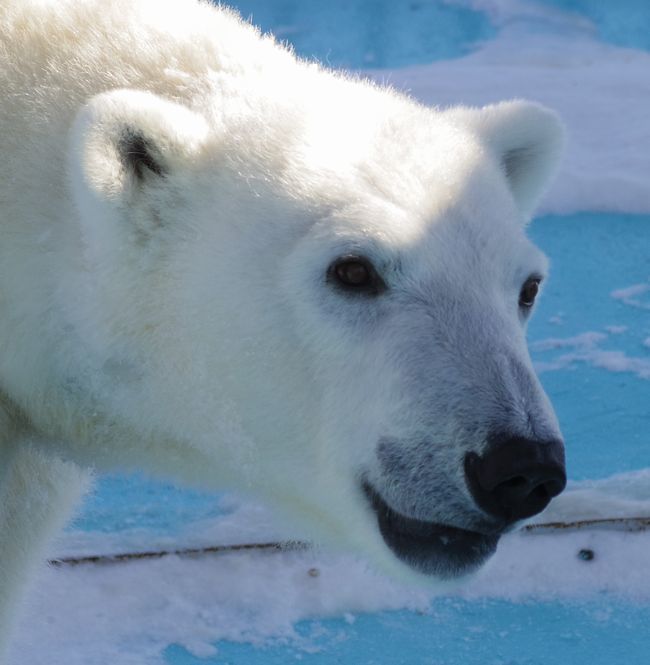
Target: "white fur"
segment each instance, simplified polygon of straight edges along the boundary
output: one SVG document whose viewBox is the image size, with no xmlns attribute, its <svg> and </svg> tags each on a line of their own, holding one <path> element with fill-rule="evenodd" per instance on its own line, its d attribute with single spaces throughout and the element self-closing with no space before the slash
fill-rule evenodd
<svg viewBox="0 0 650 665">
<path fill-rule="evenodd" d="M 509 426 L 557 433 L 554 415 L 531 370 L 517 298 L 523 279 L 545 271 L 545 261 L 522 230 L 558 158 L 562 131 L 552 112 L 518 100 L 480 109 L 432 110 L 396 93 L 304 63 L 228 11 L 190 0 L 7 0 L 0 5 L 0 383 L 0 558 L 6 578 L 22 581 L 47 537 L 84 481 L 68 463 L 99 469 L 132 467 L 202 487 L 246 489 L 273 502 L 313 534 L 357 548 L 389 569 L 403 570 L 383 542 L 358 484 L 362 474 L 382 485 L 394 506 L 418 517 L 464 526 L 458 497 L 470 503 L 459 462 L 463 450 L 482 450 L 489 421 L 509 414 Z M 347 299 L 324 280 L 327 267 L 337 256 L 353 251 L 371 258 L 390 288 L 377 299 Z M 383 482 L 376 452 L 381 437 L 402 441 L 412 481 Z M 125 166 L 125 136 L 138 136 L 165 176 Z M 0 620 L 11 613 L 18 587 L 0 583 Z M 420 475 L 422 439 L 435 463 Z M 51 501 L 31 502 L 47 486 Z M 66 461 L 43 466 L 43 455 Z"/>
</svg>

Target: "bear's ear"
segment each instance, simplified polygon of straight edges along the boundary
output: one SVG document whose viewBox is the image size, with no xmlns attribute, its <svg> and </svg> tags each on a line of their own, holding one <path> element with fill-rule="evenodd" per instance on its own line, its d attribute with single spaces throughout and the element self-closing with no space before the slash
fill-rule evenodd
<svg viewBox="0 0 650 665">
<path fill-rule="evenodd" d="M 77 117 L 71 135 L 70 167 L 75 198 L 82 207 L 99 203 L 120 206 L 126 204 L 149 186 L 165 179 L 184 163 L 195 158 L 209 132 L 204 117 L 183 106 L 147 92 L 131 90 L 117 90 L 98 95 L 82 108 Z"/>
<path fill-rule="evenodd" d="M 516 100 L 487 106 L 480 109 L 460 109 L 459 113 L 499 160 L 518 208 L 526 220 L 530 217 L 556 169 L 561 155 L 564 143 L 564 128 L 558 116 L 552 111 L 535 103 Z"/>
</svg>

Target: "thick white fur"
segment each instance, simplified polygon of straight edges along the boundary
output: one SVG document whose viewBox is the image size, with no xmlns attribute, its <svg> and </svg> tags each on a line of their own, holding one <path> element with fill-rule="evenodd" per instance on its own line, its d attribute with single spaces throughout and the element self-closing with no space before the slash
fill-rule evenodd
<svg viewBox="0 0 650 665">
<path fill-rule="evenodd" d="M 15 440 L 16 449 L 10 463 L 4 470 L 7 474 L 7 481 L 0 484 L 0 531 L 2 538 L 0 542 L 0 592 L 0 645 L 6 645 L 10 630 L 16 618 L 16 610 L 27 587 L 30 575 L 34 567 L 41 564 L 48 542 L 64 525 L 71 511 L 88 484 L 88 475 L 72 464 L 53 459 L 39 450 L 31 437 L 20 437 Z"/>
<path fill-rule="evenodd" d="M 85 480 L 69 463 L 97 469 L 136 468 L 202 487 L 246 489 L 277 504 L 314 535 L 358 548 L 388 568 L 402 568 L 383 543 L 358 485 L 361 475 L 371 477 L 397 509 L 462 527 L 471 503 L 458 464 L 464 450 L 481 450 L 490 421 L 508 416 L 508 427 L 557 433 L 555 418 L 530 368 L 516 294 L 529 273 L 544 273 L 546 262 L 521 231 L 558 159 L 562 130 L 552 112 L 518 100 L 482 109 L 431 110 L 397 93 L 301 61 L 228 11 L 190 0 L 6 0 L 0 4 L 0 350 L 0 643 L 24 578 Z M 343 298 L 323 277 L 331 260 L 350 251 L 366 254 L 383 274 L 391 295 L 373 300 Z M 386 481 L 376 457 L 377 441 L 386 436 L 404 443 L 412 480 Z M 147 170 L 137 178 L 120 151 L 126 130 L 141 134 L 164 177 Z M 422 439 L 427 441 L 432 472 L 417 474 Z"/>
</svg>

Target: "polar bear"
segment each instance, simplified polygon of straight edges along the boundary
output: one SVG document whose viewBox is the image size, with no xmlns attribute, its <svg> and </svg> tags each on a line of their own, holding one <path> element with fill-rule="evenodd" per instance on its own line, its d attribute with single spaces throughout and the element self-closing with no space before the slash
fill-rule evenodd
<svg viewBox="0 0 650 665">
<path fill-rule="evenodd" d="M 481 108 L 430 109 L 395 91 L 302 61 L 228 10 L 192 0 L 5 0 L 0 7 L 0 542 L 0 641 L 4 643 L 26 580 L 85 486 L 88 469 L 135 468 L 196 487 L 243 490 L 269 501 L 317 540 L 332 542 L 363 553 L 385 569 L 442 579 L 476 570 L 495 550 L 500 534 L 542 509 L 565 485 L 563 441 L 555 415 L 532 369 L 525 342 L 525 328 L 548 263 L 525 236 L 525 226 L 555 167 L 563 142 L 561 124 L 552 112 L 532 103 L 512 101 Z"/>
</svg>

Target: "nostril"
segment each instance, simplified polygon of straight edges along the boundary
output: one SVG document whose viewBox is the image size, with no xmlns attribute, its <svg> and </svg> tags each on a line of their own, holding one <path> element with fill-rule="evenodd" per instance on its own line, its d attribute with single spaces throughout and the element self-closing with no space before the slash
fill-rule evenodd
<svg viewBox="0 0 650 665">
<path fill-rule="evenodd" d="M 549 492 L 547 484 L 542 484 L 534 488 L 533 492 L 530 493 L 540 499 L 551 499 L 551 493 Z"/>
<path fill-rule="evenodd" d="M 564 471 L 561 472 L 556 479 L 546 482 L 542 485 L 545 495 L 549 497 L 549 500 L 559 495 L 564 489 L 566 485 L 566 476 Z"/>
<path fill-rule="evenodd" d="M 547 482 L 536 484 L 524 476 L 519 476 L 500 483 L 491 491 L 504 514 L 514 519 L 521 519 L 529 513 L 534 514 L 543 510 L 557 492 L 553 493 L 554 484 Z"/>
<path fill-rule="evenodd" d="M 515 489 L 526 487 L 528 484 L 528 480 L 522 476 L 517 476 L 519 477 L 512 478 L 508 480 L 501 483 L 499 487 Z"/>
<path fill-rule="evenodd" d="M 530 517 L 542 511 L 552 499 L 564 489 L 566 482 L 563 445 L 561 441 L 535 441 L 527 439 L 509 437 L 491 441 L 487 451 L 481 457 L 475 453 L 466 454 L 465 463 L 466 481 L 476 503 L 486 512 L 510 522 Z"/>
</svg>

